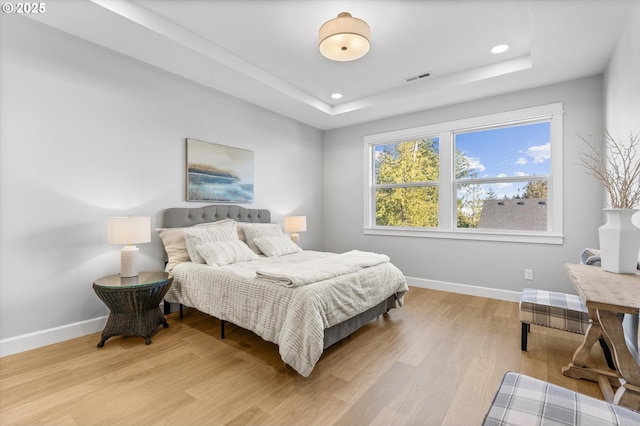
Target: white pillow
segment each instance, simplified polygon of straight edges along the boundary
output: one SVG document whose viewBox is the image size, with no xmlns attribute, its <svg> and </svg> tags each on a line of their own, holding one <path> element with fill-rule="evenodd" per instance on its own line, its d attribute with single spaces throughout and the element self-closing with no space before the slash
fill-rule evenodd
<svg viewBox="0 0 640 426">
<path fill-rule="evenodd" d="M 229 222 L 218 226 L 200 226 L 188 228 L 184 230 L 185 241 L 185 245 L 190 257 L 191 261 L 195 263 L 205 263 L 205 260 L 200 255 L 197 250 L 197 246 L 208 242 L 225 241 L 238 240 L 238 236 L 235 222 Z"/>
<path fill-rule="evenodd" d="M 163 243 L 168 260 L 166 268 L 166 272 L 171 272 L 176 265 L 183 262 L 189 262 L 190 258 L 185 245 L 184 232 L 184 228 L 156 228 L 156 230 Z"/>
<path fill-rule="evenodd" d="M 284 236 L 277 236 L 275 237 L 265 237 L 257 238 L 253 241 L 265 255 L 270 257 L 279 256 L 300 252 L 303 250 L 288 237 Z"/>
<path fill-rule="evenodd" d="M 254 241 L 257 238 L 275 236 L 283 236 L 282 230 L 279 224 L 257 223 L 243 223 L 241 226 L 244 232 L 245 237 L 245 241 L 250 248 L 257 254 L 263 254 Z"/>
<path fill-rule="evenodd" d="M 198 245 L 197 250 L 200 255 L 206 262 L 210 266 L 216 267 L 235 263 L 260 259 L 246 244 L 238 239 L 235 240 L 210 242 Z"/>
<path fill-rule="evenodd" d="M 168 260 L 166 268 L 166 272 L 171 272 L 176 265 L 180 263 L 187 262 L 191 260 L 190 256 L 185 244 L 184 229 L 189 229 L 192 227 L 178 227 L 176 228 L 156 228 L 156 230 L 163 243 Z M 195 227 L 200 227 L 219 226 L 224 225 L 229 226 L 235 221 L 232 219 L 225 219 L 215 222 L 211 222 L 195 225 Z"/>
</svg>

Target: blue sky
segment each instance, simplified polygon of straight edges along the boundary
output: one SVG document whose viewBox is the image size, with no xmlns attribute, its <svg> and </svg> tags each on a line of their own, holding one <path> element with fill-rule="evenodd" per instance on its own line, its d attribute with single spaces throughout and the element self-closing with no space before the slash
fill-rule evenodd
<svg viewBox="0 0 640 426">
<path fill-rule="evenodd" d="M 492 177 L 506 177 L 540 175 L 550 175 L 550 122 L 542 122 L 503 128 L 493 129 L 456 134 L 456 151 L 461 151 L 468 157 L 479 177 L 483 178 Z M 503 183 L 489 185 L 500 197 L 504 195 L 511 196 L 516 195 L 518 188 L 522 189 L 523 184 L 515 183 L 510 184 Z"/>
<path fill-rule="evenodd" d="M 550 170 L 550 122 L 544 122 L 531 124 L 457 134 L 455 139 L 456 149 L 465 153 L 478 173 L 478 177 L 493 177 L 531 175 L 548 175 Z"/>
</svg>

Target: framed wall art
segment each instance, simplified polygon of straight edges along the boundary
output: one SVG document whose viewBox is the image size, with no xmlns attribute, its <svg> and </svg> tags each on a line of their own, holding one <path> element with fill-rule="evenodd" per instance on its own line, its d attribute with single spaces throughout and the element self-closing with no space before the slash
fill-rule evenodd
<svg viewBox="0 0 640 426">
<path fill-rule="evenodd" d="M 186 138 L 187 158 L 187 201 L 208 201 L 246 203 L 253 202 L 254 174 L 254 152 L 247 150 Z"/>
</svg>

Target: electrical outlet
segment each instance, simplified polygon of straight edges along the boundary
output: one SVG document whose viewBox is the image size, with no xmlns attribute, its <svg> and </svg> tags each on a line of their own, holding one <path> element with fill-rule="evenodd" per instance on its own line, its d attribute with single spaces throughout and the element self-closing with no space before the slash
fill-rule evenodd
<svg viewBox="0 0 640 426">
<path fill-rule="evenodd" d="M 531 269 L 525 269 L 524 274 L 525 281 L 526 280 L 533 280 L 533 270 Z"/>
</svg>

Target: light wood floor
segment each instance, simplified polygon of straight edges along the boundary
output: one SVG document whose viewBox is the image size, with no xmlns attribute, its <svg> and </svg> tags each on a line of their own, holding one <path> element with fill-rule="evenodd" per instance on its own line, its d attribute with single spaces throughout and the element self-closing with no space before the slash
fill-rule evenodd
<svg viewBox="0 0 640 426">
<path fill-rule="evenodd" d="M 193 310 L 187 309 L 181 321 L 175 312 L 168 316 L 169 329 L 160 328 L 148 347 L 140 337 L 114 337 L 98 350 L 99 333 L 0 359 L 0 425 L 149 425 L 156 424 L 179 425 L 301 424 L 308 425 L 480 425 L 503 373 L 508 370 L 524 373 L 602 399 L 598 384 L 563 376 L 560 368 L 568 363 L 583 336 L 532 326 L 528 352 L 520 351 L 520 326 L 517 303 L 468 296 L 412 287 L 406 297 L 405 306 L 370 322 L 352 336 L 326 350 L 309 378 L 302 377 L 281 362 L 276 345 L 265 342 L 250 332 L 228 324 L 226 340 L 219 340 L 220 321 Z M 599 345 L 594 345 L 592 357 L 603 357 Z"/>
</svg>

